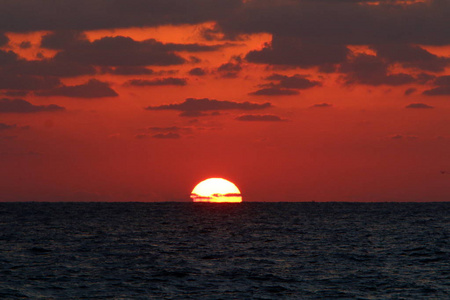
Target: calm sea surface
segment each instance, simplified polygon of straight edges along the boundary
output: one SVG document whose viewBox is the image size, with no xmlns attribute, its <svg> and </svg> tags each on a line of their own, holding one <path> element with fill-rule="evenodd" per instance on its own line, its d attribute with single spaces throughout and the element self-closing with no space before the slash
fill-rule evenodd
<svg viewBox="0 0 450 300">
<path fill-rule="evenodd" d="M 450 203 L 374 203 L 370 204 L 348 203 L 252 203 L 230 204 L 178 203 L 0 203 L 0 299 L 315 299 L 332 298 L 351 299 L 450 299 Z"/>
</svg>

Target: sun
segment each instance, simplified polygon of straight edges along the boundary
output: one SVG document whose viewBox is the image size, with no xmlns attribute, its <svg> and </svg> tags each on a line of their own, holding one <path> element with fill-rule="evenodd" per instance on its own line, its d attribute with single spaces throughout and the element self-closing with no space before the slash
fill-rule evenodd
<svg viewBox="0 0 450 300">
<path fill-rule="evenodd" d="M 193 190 L 190 197 L 193 199 L 193 202 L 199 202 L 222 203 L 238 203 L 242 202 L 242 198 L 241 193 L 237 186 L 231 182 L 225 179 L 221 178 L 209 178 L 197 184 Z"/>
</svg>

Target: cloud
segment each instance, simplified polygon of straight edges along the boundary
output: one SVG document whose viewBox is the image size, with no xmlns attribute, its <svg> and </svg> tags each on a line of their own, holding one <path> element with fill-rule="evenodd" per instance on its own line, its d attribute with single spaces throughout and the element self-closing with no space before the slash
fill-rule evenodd
<svg viewBox="0 0 450 300">
<path fill-rule="evenodd" d="M 318 81 L 310 80 L 306 78 L 308 76 L 298 74 L 292 75 L 294 76 L 290 76 L 279 74 L 271 74 L 273 75 L 267 77 L 266 80 L 271 80 L 278 81 L 278 83 L 270 83 L 269 86 L 274 87 L 280 88 L 295 89 L 306 89 L 321 85 L 322 84 Z"/>
<path fill-rule="evenodd" d="M 244 34 L 265 32 L 277 35 L 282 34 L 300 39 L 308 43 L 313 43 L 329 45 L 337 44 L 350 45 L 366 45 L 396 43 L 431 45 L 447 45 L 450 34 L 450 27 L 443 25 L 448 23 L 448 15 L 450 15 L 450 2 L 445 0 L 416 1 L 412 2 L 384 0 L 378 1 L 377 5 L 373 5 L 372 1 L 360 1 L 352 0 L 346 1 L 324 0 L 270 1 L 261 0 L 244 1 L 241 8 L 227 18 L 223 18 L 218 21 L 218 25 L 226 34 Z"/>
<path fill-rule="evenodd" d="M 235 46 L 233 45 L 235 44 L 229 43 L 213 45 L 197 44 L 199 43 L 185 44 L 168 43 L 164 44 L 164 46 L 167 51 L 174 51 L 195 52 L 206 52 L 217 51 L 225 47 Z"/>
<path fill-rule="evenodd" d="M 145 109 L 150 110 L 175 110 L 183 112 L 195 112 L 195 113 L 207 111 L 222 110 L 257 110 L 272 107 L 271 103 L 267 102 L 262 104 L 257 103 L 245 102 L 224 101 L 206 98 L 199 99 L 193 98 L 187 98 L 184 102 L 175 104 L 162 105 L 158 106 L 150 106 Z"/>
<path fill-rule="evenodd" d="M 198 111 L 184 111 L 179 114 L 180 117 L 203 117 L 213 115 L 204 112 Z"/>
<path fill-rule="evenodd" d="M 216 21 L 218 26 L 226 36 L 264 32 L 276 35 L 292 36 L 310 43 L 332 45 L 330 44 L 362 45 L 393 43 L 436 45 L 447 44 L 450 28 L 446 26 L 450 12 L 450 3 L 445 0 L 415 1 L 402 1 L 382 0 L 373 6 L 374 1 L 356 0 L 339 1 L 323 0 L 270 1 L 264 0 L 243 1 L 239 0 L 165 0 L 70 0 L 49 2 L 44 0 L 5 0 L 0 2 L 0 30 L 20 32 L 47 30 L 87 30 L 167 25 L 192 24 L 199 24 L 210 21 Z"/>
<path fill-rule="evenodd" d="M 431 109 L 435 107 L 422 103 L 412 103 L 408 105 L 404 108 L 417 109 Z"/>
<path fill-rule="evenodd" d="M 178 65 L 187 62 L 184 58 L 175 53 L 180 51 L 193 52 L 215 51 L 220 49 L 222 45 L 181 44 L 169 43 L 163 43 L 154 39 L 150 39 L 142 41 L 137 41 L 129 37 L 123 36 L 116 36 L 112 37 L 103 37 L 91 42 L 87 40 L 77 40 L 69 42 L 51 43 L 51 46 L 67 47 L 55 55 L 55 60 L 62 61 L 76 62 L 82 64 L 102 66 L 143 66 L 154 65 L 159 66 Z M 49 45 L 49 42 L 44 43 Z"/>
<path fill-rule="evenodd" d="M 279 117 L 280 116 L 265 114 L 267 115 L 242 115 L 236 118 L 236 120 L 241 121 L 254 121 L 273 122 L 277 122 L 284 121 L 286 120 Z"/>
<path fill-rule="evenodd" d="M 127 81 L 126 85 L 139 86 L 163 86 L 167 85 L 184 86 L 188 83 L 186 78 L 181 78 L 167 77 L 169 78 L 164 78 L 149 80 L 135 79 Z"/>
<path fill-rule="evenodd" d="M 47 30 L 87 30 L 168 25 L 187 24 L 196 24 L 223 18 L 232 14 L 233 11 L 241 6 L 241 0 L 192 0 L 188 1 L 182 0 L 117 0 L 113 1 L 107 0 L 72 0 L 56 1 L 36 0 L 32 1 L 26 0 L 2 0 L 0 4 L 0 30 L 19 32 Z"/>
<path fill-rule="evenodd" d="M 22 41 L 19 45 L 20 48 L 23 49 L 28 49 L 32 47 L 32 45 L 30 41 Z"/>
<path fill-rule="evenodd" d="M 0 113 L 28 113 L 43 112 L 47 112 L 60 111 L 66 108 L 53 104 L 47 105 L 34 105 L 25 100 L 21 99 L 14 99 L 2 98 L 0 101 Z"/>
<path fill-rule="evenodd" d="M 173 126 L 169 127 L 151 127 L 147 128 L 148 130 L 156 132 L 179 132 L 184 131 L 188 132 L 192 130 L 192 129 L 188 127 L 184 127 Z"/>
<path fill-rule="evenodd" d="M 443 86 L 450 86 L 450 75 L 444 75 L 446 76 L 441 76 L 436 78 L 434 82 L 436 85 Z"/>
<path fill-rule="evenodd" d="M 4 123 L 0 123 L 0 130 L 2 130 L 13 129 L 17 127 L 17 125 L 13 124 L 14 125 L 9 125 Z"/>
<path fill-rule="evenodd" d="M 14 75 L 46 76 L 57 77 L 73 77 L 87 75 L 92 75 L 96 74 L 96 69 L 92 66 L 75 62 L 70 62 L 60 61 L 53 59 L 45 59 L 41 60 L 29 60 L 31 61 L 23 60 L 17 61 L 16 63 L 7 65 L 3 69 L 3 73 Z"/>
<path fill-rule="evenodd" d="M 18 55 L 14 52 L 9 50 L 9 51 L 0 50 L 0 66 L 3 66 L 15 63 L 18 59 Z"/>
<path fill-rule="evenodd" d="M 312 108 L 328 108 L 333 106 L 332 104 L 324 103 L 318 103 L 320 104 L 315 104 L 310 107 Z"/>
<path fill-rule="evenodd" d="M 0 50 L 0 66 L 2 67 L 0 71 L 0 76 L 5 77 L 12 77 L 10 78 L 18 77 L 15 79 L 24 82 L 37 81 L 25 76 L 70 77 L 85 75 L 92 75 L 96 73 L 96 69 L 92 66 L 75 62 L 54 60 L 54 58 L 49 59 L 31 60 L 19 59 L 18 55 L 12 51 L 6 51 Z M 45 79 L 48 80 L 58 80 L 54 78 L 52 79 Z M 19 85 L 27 85 L 26 83 L 22 83 Z M 18 88 L 21 89 L 30 89 L 28 88 Z"/>
<path fill-rule="evenodd" d="M 145 68 L 147 67 L 137 66 L 119 66 L 114 68 L 108 67 L 103 67 L 101 70 L 102 73 L 107 73 L 117 75 L 152 75 L 156 73 L 151 69 Z"/>
<path fill-rule="evenodd" d="M 189 71 L 189 74 L 195 76 L 202 76 L 206 75 L 206 71 L 204 69 L 197 67 L 198 68 L 194 68 Z"/>
<path fill-rule="evenodd" d="M 0 89 L 11 90 L 27 91 L 34 90 L 49 89 L 57 86 L 61 84 L 60 79 L 53 77 L 46 77 L 27 75 L 22 75 L 6 73 L 4 70 L 0 72 Z"/>
<path fill-rule="evenodd" d="M 46 34 L 41 38 L 41 47 L 50 49 L 59 50 L 72 47 L 78 44 L 83 43 L 89 43 L 88 39 L 85 33 L 75 30 L 58 30 L 53 32 Z"/>
<path fill-rule="evenodd" d="M 41 96 L 60 96 L 80 98 L 92 98 L 111 97 L 115 97 L 119 95 L 110 87 L 108 83 L 100 81 L 95 79 L 90 79 L 87 83 L 79 85 L 71 86 L 62 86 L 47 90 L 38 92 L 36 92 L 36 95 Z"/>
<path fill-rule="evenodd" d="M 194 202 L 209 202 L 209 201 L 214 199 L 214 197 L 210 196 L 201 196 L 197 194 L 193 193 L 189 196 L 193 199 Z"/>
<path fill-rule="evenodd" d="M 403 67 L 412 68 L 435 72 L 439 72 L 444 71 L 446 66 L 450 64 L 450 59 L 437 56 L 418 46 L 398 43 L 393 43 L 389 44 L 378 44 L 371 47 L 376 51 L 378 57 L 385 59 L 390 63 L 401 63 Z"/>
<path fill-rule="evenodd" d="M 266 88 L 260 89 L 254 92 L 249 93 L 249 95 L 260 96 L 281 96 L 298 95 L 299 93 L 298 91 L 290 89 L 287 89 L 275 87 L 268 87 L 270 88 Z"/>
<path fill-rule="evenodd" d="M 241 61 L 240 57 L 239 59 L 235 59 L 235 61 L 233 62 L 224 63 L 217 68 L 217 72 L 219 73 L 221 77 L 226 78 L 236 78 L 241 71 L 242 71 Z"/>
<path fill-rule="evenodd" d="M 332 65 L 340 63 L 344 61 L 350 52 L 345 45 L 337 44 L 327 44 L 306 42 L 297 38 L 277 35 L 273 35 L 271 44 L 267 44 L 260 50 L 254 50 L 249 52 L 245 57 L 247 61 L 255 63 L 294 66 L 306 68 L 317 66 L 327 70 Z"/>
<path fill-rule="evenodd" d="M 359 54 L 354 56 L 348 61 L 345 62 L 340 66 L 339 71 L 345 74 L 344 79 L 347 84 L 354 84 L 356 83 L 377 86 L 382 85 L 389 85 L 394 86 L 412 83 L 416 80 L 414 77 L 408 74 L 403 73 L 391 74 L 388 73 L 389 64 L 377 56 L 365 54 Z"/>
<path fill-rule="evenodd" d="M 429 96 L 433 96 L 450 95 L 450 75 L 444 75 L 446 76 L 442 76 L 435 78 L 434 83 L 438 87 L 429 90 L 425 90 L 422 94 Z"/>
<path fill-rule="evenodd" d="M 28 91 L 14 90 L 10 90 L 12 91 L 5 91 L 1 92 L 2 95 L 10 97 L 23 97 L 27 95 L 28 93 Z"/>
<path fill-rule="evenodd" d="M 0 47 L 7 45 L 9 42 L 9 38 L 2 32 L 0 32 Z"/>
<path fill-rule="evenodd" d="M 163 139 L 179 139 L 181 136 L 177 133 L 170 132 L 166 133 L 159 133 L 152 136 L 152 138 Z"/>
<path fill-rule="evenodd" d="M 321 85 L 320 81 L 315 81 L 307 79 L 304 75 L 297 74 L 290 76 L 279 74 L 273 74 L 265 79 L 268 80 L 279 81 L 260 85 L 261 89 L 251 93 L 248 95 L 265 96 L 273 96 L 292 95 L 296 95 L 300 94 L 296 90 L 306 89 Z"/>
<path fill-rule="evenodd" d="M 166 45 L 153 39 L 142 41 L 136 41 L 129 37 L 119 36 L 113 37 L 106 37 L 90 42 L 77 43 L 70 47 L 63 50 L 55 55 L 55 60 L 77 62 L 77 63 L 104 66 L 138 66 L 157 65 L 162 66 L 183 64 L 185 61 L 182 57 L 170 51 Z"/>
<path fill-rule="evenodd" d="M 407 88 L 409 89 L 405 90 L 404 95 L 407 96 L 408 96 L 416 92 L 418 90 L 415 88 Z"/>
<path fill-rule="evenodd" d="M 423 94 L 429 96 L 437 96 L 450 95 L 450 86 L 441 86 L 428 90 L 424 91 Z"/>
<path fill-rule="evenodd" d="M 417 83 L 421 84 L 425 84 L 435 80 L 436 78 L 436 76 L 431 74 L 425 73 L 419 73 L 421 74 L 417 74 L 416 77 Z"/>
<path fill-rule="evenodd" d="M 408 135 L 394 134 L 396 135 L 391 135 L 390 138 L 396 140 L 400 140 L 405 138 L 410 140 L 414 140 L 418 139 L 418 136 L 412 135 Z"/>
</svg>

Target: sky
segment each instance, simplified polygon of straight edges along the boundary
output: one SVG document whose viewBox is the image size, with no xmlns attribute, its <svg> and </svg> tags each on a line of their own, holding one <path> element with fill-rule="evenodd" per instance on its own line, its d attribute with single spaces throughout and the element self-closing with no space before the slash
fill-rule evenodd
<svg viewBox="0 0 450 300">
<path fill-rule="evenodd" d="M 189 195 L 198 182 L 211 177 L 227 178 L 238 186 L 245 201 L 450 201 L 450 0 L 399 1 L 387 0 L 63 0 L 0 0 L 0 201 L 191 201 Z"/>
</svg>

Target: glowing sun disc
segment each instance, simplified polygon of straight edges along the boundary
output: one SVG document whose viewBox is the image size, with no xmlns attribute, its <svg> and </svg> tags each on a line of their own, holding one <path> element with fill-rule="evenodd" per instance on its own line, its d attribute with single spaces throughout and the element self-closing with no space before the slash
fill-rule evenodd
<svg viewBox="0 0 450 300">
<path fill-rule="evenodd" d="M 201 202 L 224 203 L 237 203 L 242 202 L 242 198 L 241 193 L 237 186 L 231 182 L 225 179 L 221 178 L 209 178 L 197 184 L 193 190 L 190 197 L 193 199 L 193 202 Z"/>
</svg>

